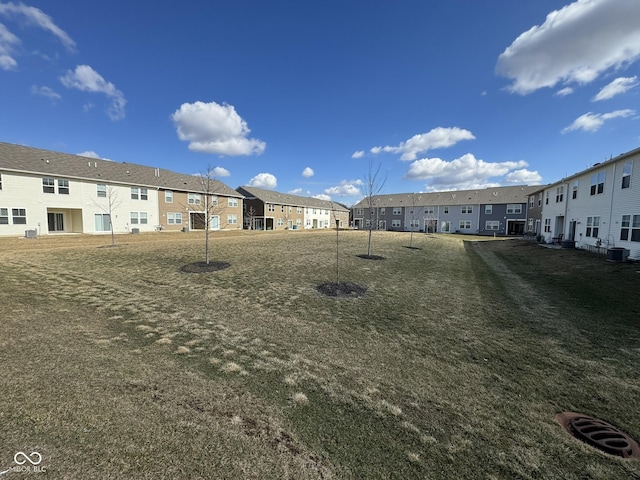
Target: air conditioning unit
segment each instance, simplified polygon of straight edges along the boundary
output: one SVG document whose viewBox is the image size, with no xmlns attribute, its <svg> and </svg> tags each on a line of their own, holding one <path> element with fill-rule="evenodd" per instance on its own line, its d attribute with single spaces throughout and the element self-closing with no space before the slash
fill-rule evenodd
<svg viewBox="0 0 640 480">
<path fill-rule="evenodd" d="M 30 230 L 26 230 L 25 233 L 25 238 L 37 238 L 38 234 L 37 230 L 36 229 L 32 229 Z"/>
</svg>

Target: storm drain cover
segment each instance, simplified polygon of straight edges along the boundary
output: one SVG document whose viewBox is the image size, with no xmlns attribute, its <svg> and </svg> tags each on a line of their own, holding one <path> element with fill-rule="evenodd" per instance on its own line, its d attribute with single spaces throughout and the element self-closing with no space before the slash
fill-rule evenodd
<svg viewBox="0 0 640 480">
<path fill-rule="evenodd" d="M 573 412 L 565 412 L 556 416 L 557 421 L 574 437 L 606 453 L 627 459 L 635 459 L 640 457 L 640 446 L 627 434 L 609 423 L 581 414 Z"/>
</svg>

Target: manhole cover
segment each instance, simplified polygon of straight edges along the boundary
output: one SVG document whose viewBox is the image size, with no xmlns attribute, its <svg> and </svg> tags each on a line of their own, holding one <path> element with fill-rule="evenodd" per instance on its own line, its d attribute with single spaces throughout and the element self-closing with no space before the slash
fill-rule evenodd
<svg viewBox="0 0 640 480">
<path fill-rule="evenodd" d="M 581 414 L 573 412 L 567 412 L 556 415 L 556 419 L 564 428 L 569 433 L 576 438 L 606 453 L 627 459 L 635 459 L 640 457 L 640 446 L 627 434 L 609 423 Z"/>
</svg>

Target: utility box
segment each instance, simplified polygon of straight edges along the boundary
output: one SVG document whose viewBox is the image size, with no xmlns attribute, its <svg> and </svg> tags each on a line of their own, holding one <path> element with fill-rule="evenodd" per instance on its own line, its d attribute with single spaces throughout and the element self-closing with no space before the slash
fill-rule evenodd
<svg viewBox="0 0 640 480">
<path fill-rule="evenodd" d="M 630 250 L 620 247 L 614 247 L 607 250 L 607 261 L 614 262 L 626 262 L 630 253 Z"/>
<path fill-rule="evenodd" d="M 37 230 L 36 229 L 32 229 L 30 230 L 26 230 L 25 233 L 25 238 L 37 238 L 38 234 Z"/>
</svg>

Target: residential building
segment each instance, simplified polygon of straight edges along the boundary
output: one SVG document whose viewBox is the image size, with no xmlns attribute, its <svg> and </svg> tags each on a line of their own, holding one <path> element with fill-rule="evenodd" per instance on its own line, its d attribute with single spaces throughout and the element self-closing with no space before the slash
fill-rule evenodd
<svg viewBox="0 0 640 480">
<path fill-rule="evenodd" d="M 339 228 L 347 228 L 349 219 L 349 209 L 337 203 L 314 198 L 282 193 L 250 186 L 243 186 L 236 189 L 244 198 L 244 228 L 259 230 L 281 230 L 290 229 L 294 230 L 318 228 L 331 228 L 335 226 L 337 221 Z"/>
<path fill-rule="evenodd" d="M 201 177 L 125 162 L 110 161 L 4 143 L 0 143 L 0 235 L 24 235 L 27 230 L 36 231 L 38 235 L 62 233 L 88 233 L 97 234 L 110 232 L 112 224 L 115 233 L 154 231 L 162 229 L 173 230 L 203 228 L 204 209 L 201 203 L 195 203 L 190 200 L 198 197 L 202 200 L 204 193 Z M 213 180 L 210 191 L 220 203 L 224 202 L 225 209 L 220 208 L 220 218 L 215 228 L 241 229 L 242 196 L 221 182 Z"/>
<path fill-rule="evenodd" d="M 556 239 L 575 241 L 578 248 L 624 248 L 629 250 L 629 258 L 640 259 L 640 147 L 601 163 L 597 163 L 585 170 L 565 178 L 546 187 L 543 192 L 542 221 L 542 234 L 549 243 Z"/>
</svg>

